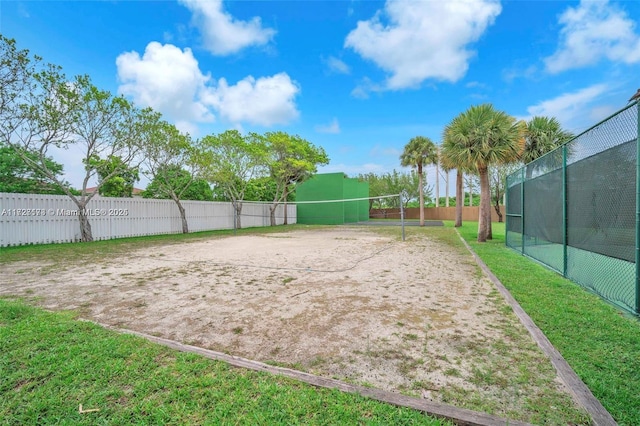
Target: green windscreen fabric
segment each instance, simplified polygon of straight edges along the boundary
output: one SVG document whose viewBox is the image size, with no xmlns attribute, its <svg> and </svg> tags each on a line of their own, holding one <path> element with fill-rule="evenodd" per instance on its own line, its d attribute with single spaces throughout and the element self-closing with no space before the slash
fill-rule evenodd
<svg viewBox="0 0 640 426">
<path fill-rule="evenodd" d="M 640 298 L 636 260 L 637 206 L 638 140 L 639 136 L 638 117 L 640 105 L 631 104 L 585 131 L 561 147 L 528 164 L 507 178 L 507 206 L 506 245 L 550 267 L 575 282 L 628 311 L 640 314 Z"/>
<path fill-rule="evenodd" d="M 520 183 L 512 186 L 507 189 L 507 196 L 509 201 L 507 205 L 506 210 L 507 215 L 521 215 L 522 211 L 522 201 L 521 199 L 522 183 Z M 507 230 L 513 232 L 522 234 L 522 223 L 521 218 L 516 216 L 507 221 Z"/>
<path fill-rule="evenodd" d="M 525 181 L 524 186 L 526 201 L 524 208 L 524 227 L 526 236 L 537 238 L 546 242 L 563 244 L 563 210 L 562 187 L 563 183 L 562 170 L 561 169 L 542 175 L 530 180 Z"/>
<path fill-rule="evenodd" d="M 567 244 L 573 247 L 635 263 L 635 244 L 636 140 L 632 140 L 567 166 Z"/>
<path fill-rule="evenodd" d="M 507 246 L 522 253 L 522 175 L 521 170 L 507 177 L 506 186 L 506 196 L 507 200 L 506 207 L 506 226 L 505 241 Z"/>
</svg>

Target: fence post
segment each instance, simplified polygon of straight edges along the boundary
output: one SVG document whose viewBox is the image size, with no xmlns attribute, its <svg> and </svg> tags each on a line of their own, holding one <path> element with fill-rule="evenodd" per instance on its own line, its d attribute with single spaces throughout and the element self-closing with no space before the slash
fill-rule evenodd
<svg viewBox="0 0 640 426">
<path fill-rule="evenodd" d="M 402 241 L 405 241 L 405 230 L 404 215 L 403 200 L 402 193 L 400 193 L 399 196 L 400 213 L 401 217 L 402 237 Z"/>
<path fill-rule="evenodd" d="M 505 245 L 509 248 L 509 232 L 510 218 L 508 209 L 509 203 L 509 194 L 508 196 L 509 188 L 509 178 L 510 174 L 505 179 L 505 184 L 504 186 L 505 190 L 504 195 L 505 217 Z"/>
<path fill-rule="evenodd" d="M 635 261 L 636 270 L 635 307 L 636 314 L 640 314 L 640 102 L 636 100 L 636 116 L 637 126 L 636 149 L 636 238 L 635 244 L 636 246 Z"/>
<path fill-rule="evenodd" d="M 568 229 L 567 216 L 567 188 L 568 184 L 567 179 L 567 147 L 565 143 L 562 147 L 562 156 L 563 160 L 562 167 L 562 182 L 563 216 L 562 220 L 563 232 L 563 276 L 566 277 L 567 275 L 567 261 L 568 257 L 567 254 L 568 234 L 567 227 Z"/>
<path fill-rule="evenodd" d="M 521 189 L 521 219 L 522 223 L 521 230 L 522 234 L 521 239 L 521 252 L 524 256 L 525 252 L 525 195 L 525 190 L 526 170 L 527 166 L 526 165 L 522 168 Z"/>
</svg>

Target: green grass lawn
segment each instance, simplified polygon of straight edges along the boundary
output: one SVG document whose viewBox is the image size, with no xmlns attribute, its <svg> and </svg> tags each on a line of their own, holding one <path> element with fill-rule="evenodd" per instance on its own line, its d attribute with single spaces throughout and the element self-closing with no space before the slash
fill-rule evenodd
<svg viewBox="0 0 640 426">
<path fill-rule="evenodd" d="M 494 240 L 486 243 L 476 243 L 477 223 L 466 222 L 460 230 L 462 236 L 506 287 L 603 405 L 621 425 L 640 425 L 640 321 L 625 314 L 584 289 L 533 261 L 507 248 L 504 243 L 504 224 L 493 224 Z"/>
<path fill-rule="evenodd" d="M 0 299 L 0 341 L 2 345 L 0 360 L 0 425 L 60 424 L 64 425 L 129 424 L 260 424 L 340 424 L 435 425 L 448 424 L 411 409 L 400 408 L 355 395 L 314 387 L 281 377 L 231 367 L 225 363 L 213 361 L 194 355 L 177 352 L 134 336 L 118 334 L 87 322 L 75 321 L 73 313 L 53 313 L 34 308 L 16 300 Z M 99 412 L 79 413 L 80 403 L 86 409 L 99 409 Z"/>
</svg>

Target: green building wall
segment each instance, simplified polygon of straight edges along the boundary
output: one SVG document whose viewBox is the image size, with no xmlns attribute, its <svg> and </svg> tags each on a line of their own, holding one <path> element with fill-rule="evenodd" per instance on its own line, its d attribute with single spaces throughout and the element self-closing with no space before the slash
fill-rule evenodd
<svg viewBox="0 0 640 426">
<path fill-rule="evenodd" d="M 347 177 L 342 173 L 330 173 L 326 174 L 317 174 L 296 188 L 296 201 L 340 200 L 369 197 L 369 182 L 361 182 L 357 179 Z M 307 204 L 303 203 L 297 205 L 297 223 L 306 224 L 338 224 L 351 223 L 369 220 L 369 205 L 368 200 L 362 200 L 339 203 L 313 203 Z"/>
</svg>

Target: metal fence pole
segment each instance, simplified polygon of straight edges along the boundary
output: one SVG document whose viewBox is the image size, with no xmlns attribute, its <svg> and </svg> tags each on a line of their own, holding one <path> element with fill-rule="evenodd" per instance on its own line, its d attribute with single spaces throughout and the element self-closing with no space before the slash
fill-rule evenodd
<svg viewBox="0 0 640 426">
<path fill-rule="evenodd" d="M 402 194 L 399 194 L 399 198 L 400 212 L 401 217 L 402 237 L 402 241 L 405 241 L 405 231 L 404 214 L 403 199 Z"/>
<path fill-rule="evenodd" d="M 521 252 L 524 256 L 525 252 L 525 194 L 525 188 L 526 170 L 527 166 L 526 165 L 522 168 L 521 189 L 521 223 L 522 221 L 521 228 Z"/>
<path fill-rule="evenodd" d="M 505 179 L 505 186 L 504 184 L 505 190 L 504 195 L 505 217 L 505 245 L 509 248 L 509 231 L 510 227 L 509 204 L 509 178 L 509 174 Z"/>
<path fill-rule="evenodd" d="M 563 275 L 565 278 L 567 275 L 567 260 L 568 258 L 567 253 L 568 237 L 567 206 L 567 190 L 568 186 L 567 177 L 567 147 L 565 143 L 562 147 L 562 156 L 563 160 L 562 169 L 562 184 L 563 216 L 562 220 L 563 220 Z"/>
<path fill-rule="evenodd" d="M 636 149 L 636 239 L 635 243 L 636 247 L 635 259 L 636 273 L 635 281 L 636 285 L 635 292 L 635 310 L 637 314 L 640 314 L 640 102 L 636 101 L 636 115 L 637 126 Z"/>
</svg>

